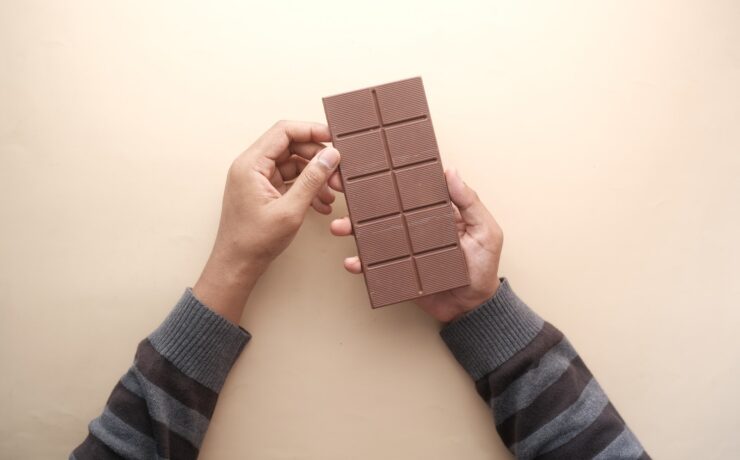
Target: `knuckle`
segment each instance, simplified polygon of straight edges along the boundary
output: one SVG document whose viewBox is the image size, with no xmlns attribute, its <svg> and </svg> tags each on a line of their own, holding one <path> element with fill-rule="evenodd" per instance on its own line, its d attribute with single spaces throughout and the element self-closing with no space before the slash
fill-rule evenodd
<svg viewBox="0 0 740 460">
<path fill-rule="evenodd" d="M 501 246 L 503 239 L 503 232 L 501 228 L 491 219 L 483 225 L 481 234 L 482 240 L 486 242 L 486 246 L 491 245 L 495 247 Z"/>
<path fill-rule="evenodd" d="M 284 208 L 279 211 L 276 217 L 279 223 L 287 227 L 291 228 L 296 228 L 300 226 L 301 222 L 301 216 L 296 212 L 288 208 Z"/>
<path fill-rule="evenodd" d="M 230 180 L 236 180 L 244 175 L 245 169 L 245 165 L 243 160 L 241 157 L 234 160 L 230 166 L 227 173 L 227 178 Z"/>
<path fill-rule="evenodd" d="M 500 247 L 503 243 L 504 235 L 503 231 L 499 225 L 494 221 L 488 226 L 488 235 L 492 242 L 495 246 Z"/>
<path fill-rule="evenodd" d="M 305 168 L 302 174 L 304 184 L 310 188 L 314 189 L 319 187 L 323 184 L 324 180 L 323 174 L 322 174 L 314 168 Z"/>
</svg>

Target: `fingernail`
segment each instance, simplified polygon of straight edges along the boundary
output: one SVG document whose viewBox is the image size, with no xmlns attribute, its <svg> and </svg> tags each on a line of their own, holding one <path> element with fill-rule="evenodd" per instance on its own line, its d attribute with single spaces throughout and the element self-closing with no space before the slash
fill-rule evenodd
<svg viewBox="0 0 740 460">
<path fill-rule="evenodd" d="M 339 162 L 340 156 L 339 152 L 335 149 L 330 147 L 327 147 L 320 152 L 318 156 L 318 161 L 322 164 L 327 168 L 331 170 L 335 168 Z"/>
</svg>

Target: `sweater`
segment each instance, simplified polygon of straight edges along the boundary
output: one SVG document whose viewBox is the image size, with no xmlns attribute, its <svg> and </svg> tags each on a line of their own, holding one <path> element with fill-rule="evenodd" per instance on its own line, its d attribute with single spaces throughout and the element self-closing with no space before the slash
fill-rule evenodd
<svg viewBox="0 0 740 460">
<path fill-rule="evenodd" d="M 646 459 L 650 458 L 563 334 L 532 311 L 512 290 L 507 280 L 503 279 L 501 285 L 493 297 L 477 308 L 443 327 L 440 334 L 456 359 L 473 379 L 477 392 L 491 408 L 496 431 L 510 451 L 519 459 Z M 193 459 L 197 457 L 220 391 L 230 369 L 250 338 L 249 332 L 227 321 L 204 305 L 188 289 L 162 324 L 138 346 L 133 365 L 115 386 L 101 414 L 90 423 L 88 437 L 70 454 L 70 459 Z"/>
</svg>

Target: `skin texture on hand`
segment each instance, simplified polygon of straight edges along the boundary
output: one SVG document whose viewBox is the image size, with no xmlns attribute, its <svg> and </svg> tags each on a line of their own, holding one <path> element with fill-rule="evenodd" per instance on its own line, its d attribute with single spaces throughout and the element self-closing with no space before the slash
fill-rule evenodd
<svg viewBox="0 0 740 460">
<path fill-rule="evenodd" d="M 470 285 L 419 298 L 415 302 L 425 311 L 440 321 L 449 322 L 469 311 L 474 309 L 493 295 L 498 288 L 500 283 L 497 275 L 503 242 L 503 233 L 500 227 L 474 191 L 462 181 L 458 172 L 454 170 L 447 170 L 445 174 L 455 217 L 460 243 L 466 259 L 470 278 Z M 348 217 L 333 220 L 330 226 L 331 233 L 337 236 L 347 236 L 352 234 L 352 226 Z M 363 271 L 358 256 L 345 258 L 344 265 L 350 273 L 359 274 Z M 328 183 L 336 190 L 341 191 L 342 187 L 339 177 L 335 174 Z"/>
<path fill-rule="evenodd" d="M 193 293 L 203 303 L 233 323 L 238 323 L 249 295 L 256 282 L 272 260 L 288 246 L 301 226 L 309 207 L 323 214 L 330 214 L 335 196 L 326 183 L 336 170 L 340 156 L 334 148 L 326 148 L 322 143 L 331 140 L 328 126 L 317 123 L 282 121 L 275 124 L 233 162 L 227 176 L 219 228 L 212 252 L 199 279 L 193 288 Z"/>
</svg>

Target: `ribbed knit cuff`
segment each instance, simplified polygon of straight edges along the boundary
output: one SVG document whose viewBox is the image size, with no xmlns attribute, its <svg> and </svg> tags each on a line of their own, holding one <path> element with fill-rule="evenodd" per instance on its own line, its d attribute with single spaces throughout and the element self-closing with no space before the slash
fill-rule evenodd
<svg viewBox="0 0 740 460">
<path fill-rule="evenodd" d="M 228 373 L 251 336 L 247 331 L 234 325 L 201 303 L 188 288 L 172 311 L 162 324 L 149 336 L 149 340 L 156 350 L 185 374 L 216 392 L 220 391 Z"/>
<path fill-rule="evenodd" d="M 544 321 L 516 296 L 506 279 L 502 278 L 500 286 L 494 296 L 476 309 L 451 322 L 440 331 L 441 336 L 457 360 L 472 377 L 476 381 L 494 370 L 527 345 L 543 327 Z"/>
</svg>

